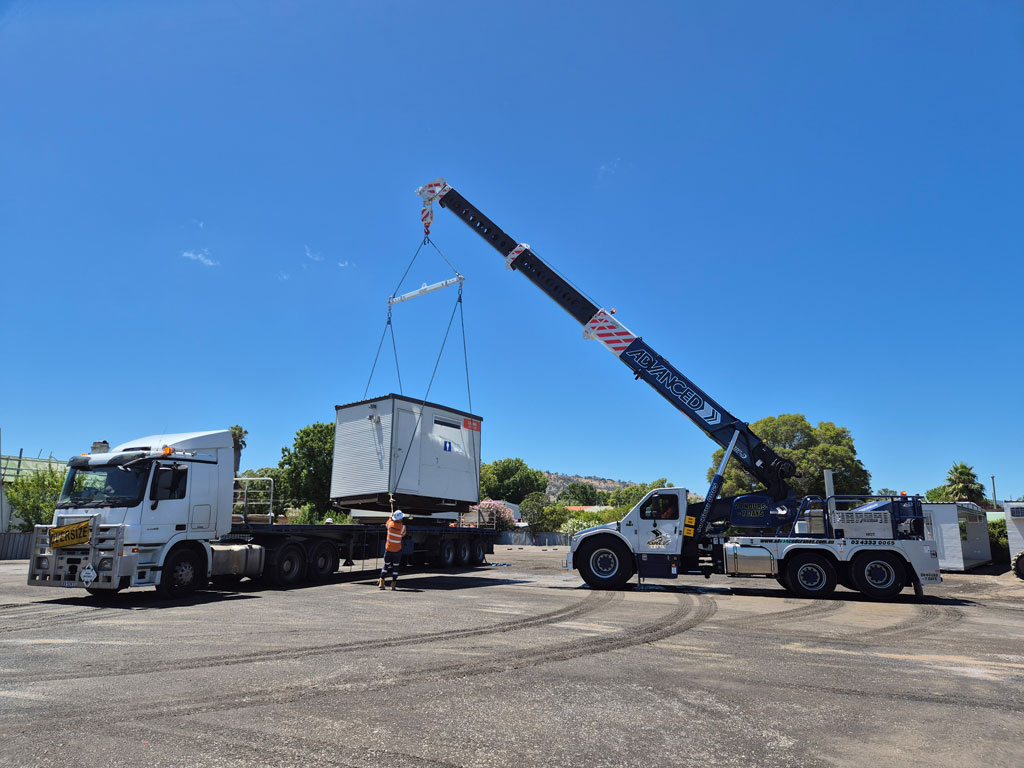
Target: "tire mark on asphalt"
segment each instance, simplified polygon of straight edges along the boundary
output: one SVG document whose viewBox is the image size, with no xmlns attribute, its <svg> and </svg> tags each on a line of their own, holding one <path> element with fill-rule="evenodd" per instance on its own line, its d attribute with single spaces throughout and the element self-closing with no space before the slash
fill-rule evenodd
<svg viewBox="0 0 1024 768">
<path fill-rule="evenodd" d="M 963 619 L 963 612 L 957 608 L 925 604 L 915 605 L 915 615 L 887 627 L 862 631 L 844 636 L 843 640 L 855 642 L 873 642 L 880 639 L 887 640 L 907 635 L 920 635 L 933 634 L 945 631 L 960 623 Z"/>
<path fill-rule="evenodd" d="M 313 690 L 317 696 L 365 691 L 383 687 L 419 683 L 433 683 L 482 675 L 502 673 L 553 662 L 571 660 L 658 641 L 693 628 L 706 621 L 717 611 L 717 605 L 713 598 L 703 595 L 694 596 L 677 594 L 678 605 L 671 613 L 656 620 L 610 635 L 563 642 L 536 648 L 501 652 L 501 656 L 438 667 L 397 671 L 390 675 L 376 671 L 371 678 L 355 678 L 326 682 L 324 678 L 310 679 L 302 683 L 259 690 L 238 691 L 205 698 L 202 702 L 183 700 L 160 703 L 150 709 L 139 709 L 128 715 L 131 719 L 183 716 L 230 710 L 296 703 L 308 698 Z"/>
<path fill-rule="evenodd" d="M 815 618 L 821 615 L 833 613 L 841 609 L 846 603 L 832 600 L 811 600 L 810 602 L 793 609 L 752 616 L 723 620 L 717 623 L 731 627 L 742 628 L 756 628 L 777 623 Z"/>
<path fill-rule="evenodd" d="M 89 618 L 87 614 L 92 614 L 102 610 L 104 606 L 83 606 L 70 610 L 62 610 L 55 606 L 42 606 L 35 604 L 27 604 L 25 610 L 8 613 L 9 607 L 0 617 L 0 633 L 16 632 L 47 628 L 80 622 L 91 621 L 100 616 Z M 26 623 L 5 624 L 11 619 Z"/>
<path fill-rule="evenodd" d="M 177 660 L 143 660 L 112 666 L 104 661 L 94 669 L 61 670 L 52 672 L 15 674 L 5 676 L 5 680 L 11 682 L 37 682 L 119 676 L 134 674 L 220 667 L 269 661 L 300 659 L 313 656 L 354 651 L 370 648 L 379 649 L 444 641 L 522 630 L 577 618 L 594 612 L 612 603 L 623 601 L 623 592 L 592 592 L 584 599 L 572 605 L 544 613 L 480 627 L 414 634 L 396 637 L 344 642 L 309 648 L 286 648 Z"/>
</svg>

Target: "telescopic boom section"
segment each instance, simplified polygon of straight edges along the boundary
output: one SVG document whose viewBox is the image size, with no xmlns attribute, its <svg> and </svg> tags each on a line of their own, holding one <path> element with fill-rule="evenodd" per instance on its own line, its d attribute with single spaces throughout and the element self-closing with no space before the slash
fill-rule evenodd
<svg viewBox="0 0 1024 768">
<path fill-rule="evenodd" d="M 733 416 L 661 356 L 640 337 L 632 333 L 614 317 L 613 312 L 598 307 L 548 266 L 527 245 L 519 243 L 503 231 L 443 180 L 439 179 L 417 190 L 428 206 L 436 200 L 459 217 L 504 256 L 509 267 L 522 273 L 578 321 L 584 328 L 584 337 L 598 340 L 634 372 L 635 377 L 645 381 L 678 410 L 682 412 L 725 450 L 738 432 L 732 455 L 779 501 L 791 495 L 785 479 L 795 475 L 795 465 L 774 452 L 742 422 Z"/>
</svg>

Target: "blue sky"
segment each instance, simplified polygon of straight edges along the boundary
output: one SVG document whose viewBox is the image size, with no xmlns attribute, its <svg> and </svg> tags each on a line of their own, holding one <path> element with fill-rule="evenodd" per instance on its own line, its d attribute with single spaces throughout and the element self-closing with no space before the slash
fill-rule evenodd
<svg viewBox="0 0 1024 768">
<path fill-rule="evenodd" d="M 966 461 L 1004 497 L 1024 495 L 1021 314 L 1024 49 L 1024 7 L 1014 2 L 595 3 L 209 2 L 25 2 L 0 5 L 0 423 L 4 453 L 71 455 L 102 439 L 118 442 L 145 434 L 243 425 L 250 431 L 244 466 L 272 465 L 300 426 L 333 417 L 333 405 L 361 399 L 395 285 L 422 236 L 414 188 L 441 175 L 515 238 L 524 241 L 743 420 L 795 411 L 850 427 L 874 485 L 919 492 L 938 484 L 953 461 Z M 484 460 L 519 455 L 536 468 L 640 481 L 666 476 L 701 493 L 714 444 L 595 342 L 583 342 L 579 326 L 450 213 L 439 210 L 431 236 L 463 275 L 473 410 L 483 416 Z M 406 394 L 422 396 L 456 295 L 449 289 L 395 308 L 395 324 Z M 454 333 L 430 399 L 467 408 L 460 334 Z M 422 255 L 404 283 L 411 288 L 452 274 L 438 256 Z M 369 393 L 398 390 L 393 363 L 384 357 Z"/>
</svg>

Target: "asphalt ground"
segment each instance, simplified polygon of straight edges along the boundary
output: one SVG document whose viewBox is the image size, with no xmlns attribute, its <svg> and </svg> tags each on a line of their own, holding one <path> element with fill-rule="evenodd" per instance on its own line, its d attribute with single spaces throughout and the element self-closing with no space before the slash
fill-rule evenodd
<svg viewBox="0 0 1024 768">
<path fill-rule="evenodd" d="M 1024 584 L 1008 574 L 950 575 L 919 604 L 909 590 L 895 602 L 873 603 L 840 588 L 832 600 L 792 599 L 773 581 L 684 578 L 613 593 L 592 591 L 560 567 L 566 549 L 497 548 L 489 566 L 453 573 L 427 571 L 403 574 L 397 592 L 379 592 L 372 573 L 341 574 L 331 583 L 281 592 L 242 583 L 237 591 L 205 591 L 186 601 L 160 601 L 152 590 L 130 590 L 105 603 L 77 591 L 26 587 L 24 562 L 0 562 L 0 765 L 7 766 L 536 766 L 922 766 L 1021 766 L 1024 760 Z"/>
</svg>

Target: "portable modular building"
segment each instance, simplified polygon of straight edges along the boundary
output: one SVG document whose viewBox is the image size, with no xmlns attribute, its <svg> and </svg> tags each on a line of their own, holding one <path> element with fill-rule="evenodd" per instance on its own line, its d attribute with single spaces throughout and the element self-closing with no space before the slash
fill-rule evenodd
<svg viewBox="0 0 1024 768">
<path fill-rule="evenodd" d="M 965 571 L 991 562 L 991 555 L 986 511 L 972 502 L 926 503 L 922 503 L 925 526 L 925 538 L 934 540 L 937 548 L 940 569 L 947 571 Z"/>
<path fill-rule="evenodd" d="M 1017 553 L 1024 551 L 1024 501 L 1004 501 L 1002 504 L 1005 514 L 1009 552 L 1012 560 Z"/>
<path fill-rule="evenodd" d="M 390 510 L 392 505 L 420 512 L 463 512 L 479 501 L 481 417 L 467 412 L 394 394 L 336 407 L 336 425 L 331 490 L 331 498 L 338 506 L 374 510 Z"/>
</svg>

